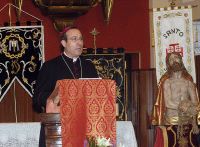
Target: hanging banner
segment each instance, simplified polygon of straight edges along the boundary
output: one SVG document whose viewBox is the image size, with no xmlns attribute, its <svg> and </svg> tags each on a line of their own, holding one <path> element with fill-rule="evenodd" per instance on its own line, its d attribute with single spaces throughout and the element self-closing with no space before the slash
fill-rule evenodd
<svg viewBox="0 0 200 147">
<path fill-rule="evenodd" d="M 110 79 L 115 80 L 116 84 L 116 103 L 118 104 L 117 111 L 118 119 L 121 120 L 125 120 L 126 112 L 125 113 L 126 102 L 125 83 L 125 54 L 123 53 L 103 53 L 91 54 L 89 53 L 84 55 L 86 59 L 91 61 L 95 66 L 97 70 L 98 74 L 98 75 L 104 79 Z"/>
<path fill-rule="evenodd" d="M 43 26 L 39 25 L 41 26 L 23 26 L 1 27 L 0 30 L 0 84 L 0 102 L 11 86 L 14 81 L 17 80 L 20 84 L 28 93 L 32 98 L 33 93 L 33 89 L 35 85 L 37 75 L 44 61 L 44 51 L 43 49 L 44 45 Z"/>
<path fill-rule="evenodd" d="M 194 60 L 193 38 L 192 19 L 192 11 L 191 7 L 182 7 L 179 9 L 175 7 L 172 11 L 170 7 L 166 10 L 162 9 L 164 8 L 154 9 L 153 15 L 154 27 L 155 44 L 156 62 L 156 67 L 157 81 L 158 83 L 161 77 L 166 71 L 166 64 L 165 60 L 166 56 L 168 53 L 177 52 L 181 54 L 183 59 L 184 64 L 186 68 L 189 73 L 193 78 L 194 82 L 196 83 L 195 65 Z"/>
</svg>

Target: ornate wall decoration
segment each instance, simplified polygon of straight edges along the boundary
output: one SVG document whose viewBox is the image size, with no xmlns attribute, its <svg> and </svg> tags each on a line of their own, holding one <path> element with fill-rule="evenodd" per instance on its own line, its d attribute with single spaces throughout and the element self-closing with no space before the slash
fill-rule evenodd
<svg viewBox="0 0 200 147">
<path fill-rule="evenodd" d="M 36 5 L 37 5 L 44 15 L 49 15 L 52 19 L 56 30 L 58 31 L 62 31 L 64 27 L 73 25 L 74 20 L 80 16 L 85 14 L 89 11 L 91 7 L 96 6 L 99 2 L 99 0 L 33 0 Z"/>
<path fill-rule="evenodd" d="M 111 79 L 116 81 L 116 96 L 117 94 L 116 101 L 117 105 L 118 103 L 119 108 L 119 112 L 118 119 L 120 120 L 124 120 L 125 116 L 125 105 L 126 101 L 125 86 L 125 55 L 122 51 L 122 53 L 113 53 L 115 52 L 109 53 L 109 51 L 105 49 L 104 52 L 102 49 L 102 53 L 98 53 L 98 48 L 97 50 L 97 54 L 92 54 L 89 52 L 86 54 L 84 54 L 85 58 L 92 61 L 96 68 L 98 72 L 98 75 L 104 79 Z"/>
<path fill-rule="evenodd" d="M 173 8 L 169 7 L 165 9 L 163 8 L 154 9 L 153 17 L 154 23 L 155 46 L 156 58 L 156 66 L 157 82 L 159 82 L 160 78 L 164 73 L 166 70 L 165 59 L 167 54 L 173 52 L 177 52 L 181 54 L 182 55 L 184 64 L 187 70 L 192 76 L 194 81 L 196 82 L 196 77 L 194 59 L 193 35 L 192 20 L 192 11 L 191 7 L 181 7 L 180 10 L 177 6 Z"/>
<path fill-rule="evenodd" d="M 1 101 L 6 93 L 7 92 L 14 81 L 17 80 L 23 88 L 27 91 L 30 96 L 32 96 L 34 91 L 33 90 L 36 80 L 37 75 L 41 66 L 44 61 L 43 52 L 43 26 L 19 26 L 13 27 L 4 27 L 0 28 L 0 84 L 0 101 Z"/>
</svg>

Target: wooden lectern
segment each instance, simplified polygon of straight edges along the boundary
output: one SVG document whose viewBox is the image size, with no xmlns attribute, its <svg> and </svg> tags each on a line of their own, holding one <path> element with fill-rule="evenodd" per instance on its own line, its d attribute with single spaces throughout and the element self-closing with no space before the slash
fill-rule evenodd
<svg viewBox="0 0 200 147">
<path fill-rule="evenodd" d="M 60 118 L 60 114 L 58 113 L 41 113 L 40 116 L 41 121 L 43 126 L 44 126 L 45 133 L 45 137 L 46 147 L 62 147 L 61 126 Z"/>
<path fill-rule="evenodd" d="M 60 112 L 61 121 L 62 139 L 62 146 L 66 147 L 70 146 L 77 147 L 83 146 L 86 137 L 96 137 L 100 136 L 102 137 L 111 138 L 113 144 L 116 144 L 116 107 L 115 109 L 116 103 L 116 84 L 114 80 L 81 79 L 83 80 L 78 79 L 74 80 L 61 80 L 57 81 L 56 88 L 47 101 L 47 106 L 48 112 Z M 48 135 L 51 129 L 58 132 L 58 126 L 52 125 L 51 121 L 50 119 L 49 124 L 47 121 L 45 127 L 46 135 Z M 56 139 L 50 135 L 47 139 L 47 143 Z M 53 107 L 52 102 L 56 102 Z M 57 137 L 56 140 L 60 140 Z"/>
</svg>

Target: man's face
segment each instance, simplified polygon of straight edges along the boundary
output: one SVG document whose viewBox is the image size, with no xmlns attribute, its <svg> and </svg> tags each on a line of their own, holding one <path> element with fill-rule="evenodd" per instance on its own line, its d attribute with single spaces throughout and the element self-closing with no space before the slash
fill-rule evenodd
<svg viewBox="0 0 200 147">
<path fill-rule="evenodd" d="M 61 43 L 62 44 L 64 48 L 64 52 L 70 57 L 77 57 L 81 55 L 83 50 L 83 40 L 81 32 L 77 29 L 71 29 L 66 32 L 67 40 L 62 40 Z"/>
<path fill-rule="evenodd" d="M 169 56 L 169 61 L 170 69 L 175 72 L 178 71 L 182 70 L 183 69 L 181 60 L 178 55 L 174 54 L 171 54 L 170 58 Z"/>
</svg>

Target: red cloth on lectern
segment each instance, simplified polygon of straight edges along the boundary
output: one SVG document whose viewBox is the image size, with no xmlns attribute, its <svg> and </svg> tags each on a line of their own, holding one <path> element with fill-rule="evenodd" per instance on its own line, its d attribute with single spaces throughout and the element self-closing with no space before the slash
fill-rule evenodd
<svg viewBox="0 0 200 147">
<path fill-rule="evenodd" d="M 58 84 L 59 88 L 59 93 L 61 105 L 60 110 L 61 117 L 62 139 L 62 143 L 63 147 L 83 147 L 84 141 L 86 138 L 86 136 L 102 136 L 107 138 L 111 138 L 112 142 L 116 143 L 116 99 L 115 101 L 116 95 L 116 86 L 115 81 L 111 80 L 59 80 L 57 84 Z"/>
</svg>

